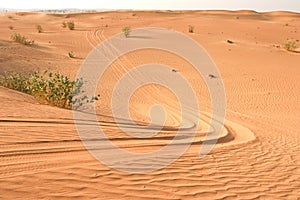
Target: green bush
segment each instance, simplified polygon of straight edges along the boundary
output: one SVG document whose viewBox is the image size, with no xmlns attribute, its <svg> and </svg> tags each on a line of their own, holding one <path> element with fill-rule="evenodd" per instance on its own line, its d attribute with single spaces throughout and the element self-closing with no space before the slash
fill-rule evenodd
<svg viewBox="0 0 300 200">
<path fill-rule="evenodd" d="M 125 36 L 125 37 L 129 37 L 131 31 L 131 27 L 127 26 L 123 28 L 122 31 Z"/>
<path fill-rule="evenodd" d="M 30 93 L 29 86 L 28 88 L 29 83 L 30 75 L 27 74 L 27 75 L 19 73 L 7 73 L 3 75 L 0 75 L 0 86 L 6 87 L 12 89 L 26 93 Z"/>
<path fill-rule="evenodd" d="M 36 28 L 38 32 L 38 33 L 42 33 L 43 31 L 42 26 L 38 24 L 37 26 L 36 24 Z"/>
<path fill-rule="evenodd" d="M 11 39 L 14 41 L 24 45 L 32 45 L 34 44 L 34 40 L 28 40 L 26 37 L 16 33 L 15 33 L 11 35 Z"/>
<path fill-rule="evenodd" d="M 68 27 L 70 31 L 71 30 L 74 30 L 75 29 L 75 25 L 74 21 L 67 21 L 69 22 L 63 21 L 62 24 L 63 29 L 64 28 Z"/>
<path fill-rule="evenodd" d="M 284 44 L 284 48 L 289 51 L 296 51 L 294 50 L 298 47 L 296 41 L 294 40 L 290 40 L 286 41 L 286 43 Z"/>
<path fill-rule="evenodd" d="M 69 21 L 68 23 L 67 21 L 67 25 L 69 29 L 70 30 L 74 30 L 75 28 L 75 23 L 73 21 Z"/>
<path fill-rule="evenodd" d="M 5 74 L 0 77 L 0 85 L 5 87 L 23 92 L 34 96 L 39 102 L 63 108 L 74 109 L 78 109 L 84 105 L 97 101 L 100 95 L 92 97 L 88 97 L 82 89 L 84 82 L 82 78 L 72 81 L 66 76 L 57 73 L 53 73 L 45 71 L 42 75 L 36 72 L 32 74 L 25 74 L 17 73 Z"/>
</svg>

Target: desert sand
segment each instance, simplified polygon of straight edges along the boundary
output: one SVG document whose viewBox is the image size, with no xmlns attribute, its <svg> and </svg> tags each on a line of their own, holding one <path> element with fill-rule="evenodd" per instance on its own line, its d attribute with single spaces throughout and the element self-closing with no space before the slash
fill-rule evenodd
<svg viewBox="0 0 300 200">
<path fill-rule="evenodd" d="M 160 51 L 148 49 L 130 53 L 121 57 L 113 63 L 99 82 L 98 92 L 102 95 L 95 105 L 100 124 L 107 135 L 118 146 L 128 151 L 139 152 L 150 152 L 161 148 L 170 141 L 179 125 L 180 118 L 179 105 L 174 95 L 165 88 L 154 85 L 148 85 L 137 90 L 132 97 L 129 105 L 131 117 L 134 121 L 149 124 L 151 120 L 148 111 L 152 104 L 162 104 L 167 112 L 166 129 L 152 138 L 132 138 L 122 132 L 115 123 L 110 108 L 111 94 L 115 84 L 127 70 L 142 64 L 156 62 L 171 66 L 192 82 L 193 88 L 199 92 L 197 97 L 201 108 L 200 136 L 196 138 L 186 153 L 173 163 L 162 169 L 149 173 L 138 174 L 119 171 L 111 168 L 96 160 L 84 147 L 76 130 L 74 123 L 72 111 L 40 104 L 31 96 L 5 88 L 0 87 L 0 199 L 207 199 L 298 199 L 300 195 L 300 103 L 300 53 L 284 51 L 283 43 L 289 39 L 299 40 L 300 24 L 300 14 L 285 12 L 258 13 L 253 11 L 131 11 L 125 12 L 114 12 L 69 14 L 21 13 L 0 13 L 0 74 L 9 71 L 26 72 L 50 70 L 74 77 L 87 56 L 99 43 L 120 32 L 125 25 L 133 28 L 152 27 L 160 27 L 178 31 L 192 38 L 205 48 L 218 67 L 225 87 L 227 102 L 225 126 L 217 145 L 208 155 L 200 159 L 198 154 L 204 134 L 209 132 L 210 101 L 209 94 L 201 77 L 197 76 L 187 62 L 177 56 Z M 10 38 L 12 33 L 19 33 L 35 41 L 36 46 L 25 46 L 12 42 Z M 61 28 L 62 21 L 75 21 L 75 31 Z M 35 27 L 37 23 L 43 26 L 43 33 L 38 33 Z M 187 32 L 189 24 L 195 27 L 194 33 Z M 75 58 L 69 58 L 67 52 L 74 52 Z"/>
</svg>

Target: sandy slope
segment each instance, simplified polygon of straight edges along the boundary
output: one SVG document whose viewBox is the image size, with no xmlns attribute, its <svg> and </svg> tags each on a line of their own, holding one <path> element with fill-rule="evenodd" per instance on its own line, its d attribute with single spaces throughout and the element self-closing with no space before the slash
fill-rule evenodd
<svg viewBox="0 0 300 200">
<path fill-rule="evenodd" d="M 30 13 L 0 14 L 0 73 L 7 71 L 27 71 L 48 69 L 66 74 L 74 77 L 78 69 L 88 54 L 98 43 L 119 32 L 124 25 L 135 27 L 163 27 L 176 30 L 188 35 L 205 47 L 218 66 L 224 82 L 227 96 L 227 114 L 224 132 L 213 152 L 202 159 L 197 158 L 203 135 L 199 134 L 194 143 L 184 155 L 174 163 L 163 169 L 147 174 L 130 174 L 113 170 L 95 160 L 85 149 L 75 129 L 71 111 L 37 104 L 32 97 L 0 87 L 1 108 L 0 106 L 0 197 L 4 199 L 52 199 L 56 198 L 67 199 L 243 199 L 297 199 L 300 195 L 300 139 L 299 135 L 300 101 L 299 71 L 300 54 L 287 52 L 280 47 L 288 39 L 299 40 L 300 22 L 300 15 L 286 12 L 260 13 L 248 11 L 232 12 L 222 11 L 182 12 L 157 11 L 153 12 L 136 12 L 136 17 L 130 12 L 114 12 L 73 15 L 53 15 Z M 194 74 L 188 63 L 174 55 L 152 50 L 144 50 L 123 56 L 107 71 L 98 88 L 102 96 L 96 106 L 100 121 L 106 133 L 114 143 L 129 151 L 140 152 L 151 151 L 163 147 L 174 135 L 174 131 L 170 130 L 158 134 L 152 139 L 134 139 L 123 134 L 114 124 L 109 107 L 113 85 L 124 73 L 119 67 L 128 70 L 135 66 L 155 61 L 172 66 L 192 81 L 193 88 L 199 91 L 199 100 L 203 113 L 200 129 L 201 133 L 207 133 L 209 117 L 205 117 L 205 113 L 210 111 L 210 101 L 208 92 L 202 80 Z M 166 126 L 177 128 L 179 118 L 178 103 L 173 95 L 165 89 L 151 85 L 139 89 L 131 99 L 130 109 L 133 120 L 149 123 L 148 110 L 153 103 L 159 103 L 165 106 L 168 114 Z M 13 32 L 21 33 L 36 41 L 38 45 L 34 47 L 22 46 L 11 42 L 9 38 Z M 60 27 L 62 21 L 75 20 L 77 30 L 69 31 Z M 35 29 L 35 24 L 41 24 L 45 32 L 39 34 Z M 188 33 L 188 25 L 195 25 L 195 34 Z M 76 59 L 67 58 L 68 51 L 74 51 Z M 226 40 L 232 40 L 235 44 L 228 44 Z M 11 25 L 13 30 L 7 29 Z"/>
</svg>

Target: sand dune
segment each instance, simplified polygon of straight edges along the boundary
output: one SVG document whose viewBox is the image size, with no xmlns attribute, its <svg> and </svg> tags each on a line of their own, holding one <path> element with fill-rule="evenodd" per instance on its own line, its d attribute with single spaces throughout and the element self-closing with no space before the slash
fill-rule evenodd
<svg viewBox="0 0 300 200">
<path fill-rule="evenodd" d="M 123 133 L 112 117 L 110 106 L 114 85 L 125 72 L 141 64 L 156 62 L 172 66 L 177 72 L 191 80 L 192 88 L 200 92 L 197 95 L 201 109 L 199 128 L 192 144 L 184 155 L 173 163 L 162 169 L 150 173 L 140 174 L 122 172 L 111 168 L 98 161 L 88 152 L 80 139 L 74 124 L 72 111 L 39 104 L 30 96 L 1 87 L 0 92 L 1 103 L 0 114 L 0 198 L 7 199 L 180 199 L 296 199 L 300 197 L 300 155 L 299 138 L 300 99 L 299 72 L 300 53 L 285 51 L 282 46 L 287 39 L 299 40 L 300 23 L 299 14 L 286 12 L 260 13 L 249 11 L 193 11 L 189 12 L 179 11 L 134 11 L 130 12 L 113 12 L 78 14 L 5 13 L 0 14 L 0 73 L 7 71 L 18 71 L 51 70 L 75 77 L 79 68 L 92 49 L 111 36 L 120 32 L 123 26 L 142 27 L 161 27 L 178 31 L 190 36 L 206 49 L 219 68 L 226 90 L 227 105 L 225 126 L 216 146 L 208 155 L 200 159 L 198 154 L 207 133 L 211 131 L 209 123 L 211 110 L 209 93 L 204 82 L 184 59 L 168 53 L 150 49 L 133 52 L 121 57 L 111 65 L 99 82 L 97 90 L 101 95 L 100 101 L 96 102 L 97 121 L 80 121 L 82 125 L 94 126 L 98 121 L 105 133 L 114 144 L 130 152 L 144 153 L 158 150 L 170 143 L 180 125 L 179 105 L 174 95 L 165 88 L 151 85 L 140 88 L 130 99 L 130 113 L 133 120 L 144 127 L 125 123 L 121 126 L 133 128 L 145 134 L 156 129 L 154 126 L 146 127 L 151 121 L 148 111 L 154 103 L 164 105 L 167 115 L 165 127 L 152 138 L 133 138 Z M 10 35 L 15 32 L 35 40 L 37 44 L 32 47 L 24 46 L 11 42 Z M 61 22 L 74 20 L 76 27 L 72 32 L 61 27 Z M 149 167 L 150 160 L 140 158 L 132 168 Z M 41 24 L 44 29 L 43 33 L 36 33 L 35 24 Z M 188 33 L 188 25 L 195 25 L 195 33 Z M 66 54 L 72 50 L 76 56 L 73 60 Z M 190 120 L 186 125 L 187 133 L 194 121 Z M 178 142 L 184 144 L 186 138 L 181 138 Z M 123 163 L 128 158 L 117 158 Z M 166 161 L 164 157 L 157 157 L 162 162 Z M 13 25 L 13 31 L 7 28 Z M 234 41 L 230 45 L 227 40 Z M 95 137 L 96 142 L 102 141 Z"/>
</svg>

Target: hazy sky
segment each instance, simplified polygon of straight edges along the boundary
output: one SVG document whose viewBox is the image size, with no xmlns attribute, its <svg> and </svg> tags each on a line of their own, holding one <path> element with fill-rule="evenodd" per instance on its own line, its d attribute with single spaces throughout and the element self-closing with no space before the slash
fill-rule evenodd
<svg viewBox="0 0 300 200">
<path fill-rule="evenodd" d="M 32 9 L 37 9 L 35 8 L 44 9 L 71 8 L 88 9 L 104 8 L 105 9 L 173 9 L 218 9 L 231 9 L 229 10 L 246 9 L 260 11 L 283 10 L 300 12 L 300 0 L 0 0 L 0 8 Z"/>
</svg>

